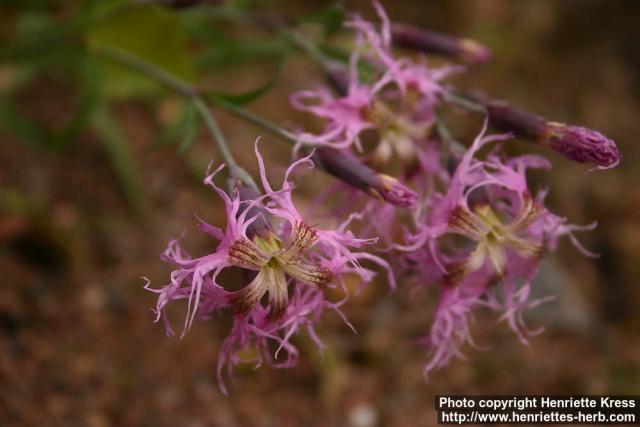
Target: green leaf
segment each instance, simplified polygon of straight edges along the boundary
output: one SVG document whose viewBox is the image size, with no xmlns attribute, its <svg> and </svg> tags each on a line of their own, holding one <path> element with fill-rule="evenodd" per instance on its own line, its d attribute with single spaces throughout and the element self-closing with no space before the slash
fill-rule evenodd
<svg viewBox="0 0 640 427">
<path fill-rule="evenodd" d="M 56 133 L 57 146 L 62 146 L 76 139 L 79 133 L 85 125 L 99 103 L 101 92 L 100 90 L 101 82 L 98 76 L 99 72 L 97 62 L 90 57 L 86 57 L 77 67 L 74 71 L 79 74 L 79 102 L 75 112 L 69 123 L 60 131 Z"/>
<path fill-rule="evenodd" d="M 105 47 L 120 50 L 142 59 L 164 70 L 186 82 L 193 82 L 195 78 L 195 70 L 191 60 L 187 46 L 187 38 L 180 24 L 180 19 L 174 12 L 153 6 L 132 6 L 112 15 L 92 28 L 87 35 L 89 46 L 95 48 Z M 104 61 L 105 79 L 104 91 L 107 96 L 126 97 L 150 94 L 158 90 L 159 86 L 148 79 L 109 61 Z"/>
<path fill-rule="evenodd" d="M 118 122 L 114 119 L 106 108 L 103 106 L 92 115 L 92 124 L 94 129 L 102 142 L 117 175 L 126 196 L 131 206 L 139 211 L 143 211 L 148 207 L 148 203 L 140 175 L 133 155 L 123 136 Z"/>
<path fill-rule="evenodd" d="M 279 40 L 268 40 L 249 39 L 245 40 L 233 39 L 226 36 L 222 36 L 218 39 L 210 40 L 202 54 L 198 60 L 198 68 L 203 69 L 227 67 L 242 65 L 254 61 L 266 61 L 281 60 L 287 51 L 286 46 Z"/>
<path fill-rule="evenodd" d="M 198 115 L 195 107 L 192 102 L 188 102 L 185 107 L 183 114 L 182 125 L 183 136 L 182 141 L 178 148 L 178 153 L 183 153 L 187 151 L 195 140 L 198 133 L 199 123 L 199 115 Z"/>
<path fill-rule="evenodd" d="M 280 73 L 280 67 L 278 70 L 268 82 L 257 88 L 243 93 L 233 94 L 218 92 L 211 92 L 210 96 L 215 98 L 222 99 L 226 101 L 239 106 L 246 105 L 256 100 L 268 92 L 275 84 L 278 80 Z"/>
</svg>

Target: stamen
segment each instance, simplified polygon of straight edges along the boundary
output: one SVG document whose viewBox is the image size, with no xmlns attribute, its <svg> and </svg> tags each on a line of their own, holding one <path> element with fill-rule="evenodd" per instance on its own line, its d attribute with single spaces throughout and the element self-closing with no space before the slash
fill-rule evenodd
<svg viewBox="0 0 640 427">
<path fill-rule="evenodd" d="M 281 318 L 286 311 L 288 304 L 288 296 L 287 283 L 284 271 L 279 264 L 275 260 L 271 260 L 269 265 L 263 267 L 249 285 L 238 291 L 233 293 L 229 298 L 229 302 L 237 313 L 244 314 L 248 314 L 260 301 L 265 294 L 269 293 L 269 302 L 270 306 L 269 319 L 274 320 Z M 274 261 L 274 265 L 270 264 Z"/>
<path fill-rule="evenodd" d="M 260 270 L 269 260 L 256 245 L 246 239 L 242 238 L 234 242 L 230 247 L 228 252 L 229 254 L 229 262 L 236 266 L 253 270 Z"/>
<path fill-rule="evenodd" d="M 246 286 L 240 290 L 233 293 L 229 296 L 229 302 L 233 307 L 236 312 L 243 314 L 248 314 L 256 304 L 258 304 L 261 298 L 262 298 L 269 288 L 269 278 L 271 268 L 267 267 L 263 267 L 253 280 Z"/>
<path fill-rule="evenodd" d="M 325 286 L 333 280 L 333 272 L 329 269 L 323 266 L 317 265 L 312 265 L 301 262 L 293 262 L 291 263 L 283 264 L 284 271 L 297 280 L 310 285 L 314 285 L 321 288 Z"/>
<path fill-rule="evenodd" d="M 462 206 L 457 206 L 452 211 L 449 218 L 449 226 L 452 231 L 465 235 L 475 240 L 480 240 L 491 230 L 475 215 Z"/>
<path fill-rule="evenodd" d="M 288 246 L 278 257 L 284 261 L 285 263 L 295 259 L 301 255 L 315 243 L 318 237 L 317 231 L 312 227 L 300 220 L 295 223 L 293 227 L 291 241 Z"/>
<path fill-rule="evenodd" d="M 270 273 L 269 284 L 269 297 L 270 309 L 268 317 L 272 320 L 280 319 L 285 313 L 288 306 L 288 294 L 287 283 L 284 271 L 280 268 L 269 268 Z"/>
</svg>

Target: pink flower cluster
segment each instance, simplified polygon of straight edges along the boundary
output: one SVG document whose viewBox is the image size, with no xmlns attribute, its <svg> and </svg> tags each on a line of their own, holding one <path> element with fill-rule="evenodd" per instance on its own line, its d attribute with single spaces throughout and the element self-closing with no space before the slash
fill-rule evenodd
<svg viewBox="0 0 640 427">
<path fill-rule="evenodd" d="M 438 116 L 438 110 L 452 104 L 457 95 L 442 81 L 460 66 L 429 67 L 425 61 L 394 56 L 392 27 L 381 5 L 373 1 L 381 23 L 380 28 L 356 15 L 346 25 L 355 32 L 355 47 L 345 71 L 349 82 L 344 93 L 334 93 L 328 88 L 298 91 L 291 96 L 292 106 L 323 121 L 323 131 L 298 133 L 301 146 L 315 145 L 315 151 L 291 163 L 279 188 L 273 189 L 267 178 L 267 169 L 256 146 L 262 188 L 256 190 L 236 183 L 229 194 L 213 182 L 222 166 L 207 176 L 204 182 L 215 190 L 224 205 L 227 221 L 224 230 L 200 221 L 200 229 L 218 241 L 215 251 L 194 258 L 173 240 L 162 257 L 175 266 L 168 284 L 160 289 L 149 289 L 158 294 L 157 319 L 163 319 L 168 334 L 173 334 L 167 310 L 175 300 L 186 300 L 187 310 L 182 335 L 192 326 L 195 317 L 208 318 L 214 313 L 228 311 L 233 317 L 232 327 L 221 347 L 218 363 L 218 380 L 224 392 L 223 372 L 245 361 L 246 349 L 251 349 L 255 366 L 292 367 L 299 354 L 290 337 L 305 330 L 320 349 L 324 347 L 314 328 L 326 310 L 335 311 L 350 326 L 340 309 L 349 297 L 344 280 L 346 274 L 356 276 L 362 284 L 369 284 L 377 273 L 361 264 L 368 261 L 385 270 L 390 287 L 396 289 L 393 270 L 401 271 L 413 281 L 438 292 L 439 298 L 431 323 L 422 341 L 428 350 L 424 376 L 462 354 L 462 345 L 472 342 L 471 326 L 472 312 L 481 306 L 497 311 L 524 344 L 532 333 L 523 320 L 523 311 L 545 301 L 529 297 L 542 257 L 556 248 L 559 239 L 566 235 L 584 255 L 593 255 L 580 245 L 573 233 L 594 227 L 573 225 L 545 208 L 545 191 L 531 191 L 526 174 L 529 169 L 549 170 L 549 161 L 537 155 L 506 156 L 500 147 L 514 135 L 560 152 L 571 159 L 605 168 L 616 166 L 621 158 L 613 141 L 591 130 L 556 123 L 502 103 L 469 97 L 466 102 L 475 102 L 485 113 L 484 127 L 468 148 L 453 139 Z M 315 165 L 341 181 L 316 198 L 316 207 L 325 205 L 331 195 L 345 200 L 329 213 L 340 217 L 341 225 L 324 229 L 305 220 L 292 201 L 294 170 Z M 429 33 L 421 36 L 418 29 L 401 27 L 402 45 L 413 45 L 476 60 L 491 57 L 483 46 Z M 224 269 L 236 269 L 242 286 L 219 279 Z M 345 297 L 334 302 L 324 293 L 327 287 L 342 289 Z M 376 132 L 375 146 L 367 150 L 363 135 L 366 130 Z M 487 136 L 488 124 L 511 133 Z M 363 64 L 374 71 L 370 78 L 360 77 Z M 357 228 L 359 237 L 348 230 Z"/>
<path fill-rule="evenodd" d="M 391 25 L 380 3 L 373 1 L 381 23 L 380 30 L 357 15 L 346 25 L 356 31 L 356 48 L 349 63 L 349 81 L 347 93 L 334 95 L 327 89 L 297 92 L 290 98 L 295 109 L 308 112 L 325 121 L 325 130 L 318 134 L 301 133 L 300 140 L 342 149 L 373 166 L 388 168 L 400 165 L 401 178 L 417 190 L 417 202 L 412 206 L 410 225 L 400 232 L 397 226 L 402 224 L 402 209 L 362 197 L 359 207 L 368 221 L 359 231 L 365 235 L 380 236 L 396 268 L 415 278 L 420 284 L 440 289 L 440 296 L 430 329 L 423 341 L 429 353 L 425 374 L 448 363 L 452 356 L 461 354 L 462 343 L 473 343 L 469 322 L 474 309 L 483 306 L 498 310 L 523 343 L 531 333 L 524 323 L 522 312 L 543 300 L 529 300 L 530 288 L 542 256 L 556 248 L 558 238 L 566 235 L 585 255 L 593 255 L 580 246 L 572 232 L 593 228 L 572 225 L 544 208 L 545 191 L 534 195 L 527 184 L 526 169 L 550 169 L 547 159 L 531 155 L 508 159 L 496 146 L 484 160 L 479 155 L 480 149 L 496 141 L 506 141 L 514 136 L 529 137 L 566 155 L 573 160 L 595 163 L 599 168 L 616 166 L 620 156 L 614 142 L 604 137 L 593 139 L 594 131 L 571 134 L 573 139 L 562 137 L 563 149 L 558 149 L 560 137 L 550 142 L 549 130 L 564 126 L 501 103 L 481 104 L 487 114 L 484 127 L 473 143 L 466 148 L 438 130 L 437 110 L 449 104 L 453 89 L 442 82 L 447 76 L 462 69 L 456 65 L 432 69 L 426 63 L 393 57 Z M 421 35 L 413 27 L 410 32 L 401 27 L 399 34 L 403 45 L 421 45 L 442 41 L 432 34 Z M 377 145 L 371 153 L 364 152 L 360 136 L 363 130 L 375 129 L 379 136 Z M 358 65 L 362 60 L 378 72 L 368 83 L 359 80 Z M 488 121 L 509 134 L 485 136 Z M 328 193 L 347 193 L 352 206 L 356 198 L 341 185 L 335 185 Z M 447 47 L 455 42 L 446 39 Z"/>
</svg>

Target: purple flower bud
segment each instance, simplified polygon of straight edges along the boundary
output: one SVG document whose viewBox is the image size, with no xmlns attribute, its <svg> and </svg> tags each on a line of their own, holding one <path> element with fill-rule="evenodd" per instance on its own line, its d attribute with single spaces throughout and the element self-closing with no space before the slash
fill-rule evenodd
<svg viewBox="0 0 640 427">
<path fill-rule="evenodd" d="M 621 157 L 620 153 L 614 141 L 599 132 L 584 127 L 568 125 L 562 123 L 548 122 L 546 125 L 546 137 L 543 142 L 571 160 L 581 163 L 592 163 L 603 169 L 613 168 L 619 164 Z"/>
<path fill-rule="evenodd" d="M 475 64 L 478 63 L 485 63 L 492 59 L 493 55 L 492 51 L 487 47 L 472 39 L 465 38 L 458 40 L 459 58 L 464 62 Z"/>
<path fill-rule="evenodd" d="M 417 194 L 402 184 L 396 179 L 390 176 L 383 174 L 377 174 L 383 186 L 376 188 L 372 188 L 372 190 L 378 192 L 384 200 L 394 205 L 407 208 L 411 208 L 415 206 L 417 202 Z"/>
<path fill-rule="evenodd" d="M 412 208 L 416 205 L 417 199 L 417 194 L 394 178 L 377 172 L 360 162 L 357 158 L 342 151 L 328 148 L 321 148 L 316 150 L 314 157 L 314 162 L 322 169 L 346 183 L 370 195 L 399 207 Z"/>
<path fill-rule="evenodd" d="M 548 121 L 546 118 L 515 107 L 503 101 L 496 101 L 479 94 L 464 95 L 468 99 L 481 105 L 485 108 L 491 125 L 502 131 L 511 132 L 517 137 L 549 147 L 562 154 L 569 159 L 581 163 L 593 163 L 600 169 L 612 168 L 618 165 L 621 157 L 618 149 L 614 141 L 596 131 L 583 127 Z"/>
<path fill-rule="evenodd" d="M 435 53 L 455 58 L 467 63 L 484 63 L 491 59 L 492 55 L 491 50 L 474 40 L 463 38 L 459 38 L 445 34 L 423 29 L 409 24 L 401 23 L 396 23 L 391 26 L 392 40 L 395 45 L 428 53 Z"/>
</svg>

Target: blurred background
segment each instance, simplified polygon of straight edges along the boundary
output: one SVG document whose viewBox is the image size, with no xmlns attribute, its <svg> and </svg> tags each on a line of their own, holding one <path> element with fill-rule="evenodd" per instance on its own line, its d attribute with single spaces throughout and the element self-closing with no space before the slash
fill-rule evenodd
<svg viewBox="0 0 640 427">
<path fill-rule="evenodd" d="M 547 152 L 555 168 L 542 180 L 549 186 L 549 208 L 579 224 L 598 221 L 598 229 L 580 236 L 586 247 L 602 255 L 596 259 L 583 258 L 567 241 L 545 261 L 535 289 L 539 295 L 556 294 L 558 299 L 528 312 L 528 324 L 547 329 L 524 347 L 492 313 L 477 313 L 473 334 L 484 351 L 464 348 L 469 360 L 456 360 L 424 382 L 421 373 L 426 354 L 414 341 L 429 330 L 434 294 L 406 285 L 391 299 L 383 284 L 372 286 L 344 309 L 359 333 L 354 335 L 335 315 L 327 314 L 318 331 L 330 349 L 322 356 L 302 338 L 297 341 L 303 351 L 298 368 L 283 371 L 247 366 L 238 370 L 228 398 L 218 391 L 215 375 L 217 352 L 229 325 L 225 317 L 195 324 L 184 339 L 167 338 L 161 325 L 153 323 L 155 296 L 143 289 L 143 275 L 157 286 L 165 284 L 170 268 L 158 259 L 168 240 L 186 233 L 185 244 L 194 253 L 204 254 L 213 243 L 196 231 L 194 212 L 213 223 L 221 221 L 218 199 L 200 183 L 210 160 L 220 161 L 211 138 L 180 97 L 95 55 L 95 46 L 113 46 L 134 53 L 184 79 L 211 90 L 235 95 L 233 100 L 281 125 L 306 125 L 310 118 L 293 112 L 288 105 L 287 94 L 322 82 L 323 76 L 310 61 L 266 28 L 243 18 L 245 12 L 281 18 L 317 39 L 339 41 L 349 35 L 339 30 L 344 11 L 355 11 L 374 19 L 370 2 L 264 1 L 209 4 L 180 10 L 118 1 L 4 0 L 0 10 L 0 395 L 0 426 L 426 426 L 436 424 L 433 396 L 437 394 L 640 394 L 640 185 L 640 147 L 636 140 L 640 130 L 640 3 L 620 0 L 528 0 L 382 1 L 392 20 L 409 22 L 433 29 L 476 39 L 493 49 L 494 60 L 453 79 L 458 87 L 479 88 L 552 119 L 592 127 L 615 139 L 624 157 L 618 169 L 586 173 L 588 168 Z M 256 171 L 251 145 L 262 130 L 213 110 L 242 165 Z M 277 174 L 286 166 L 291 149 L 267 135 L 263 148 Z M 301 183 L 301 193 L 311 195 L 331 180 L 316 174 Z M 455 131 L 464 143 L 477 129 Z M 522 143 L 515 150 L 532 149 Z"/>
</svg>

